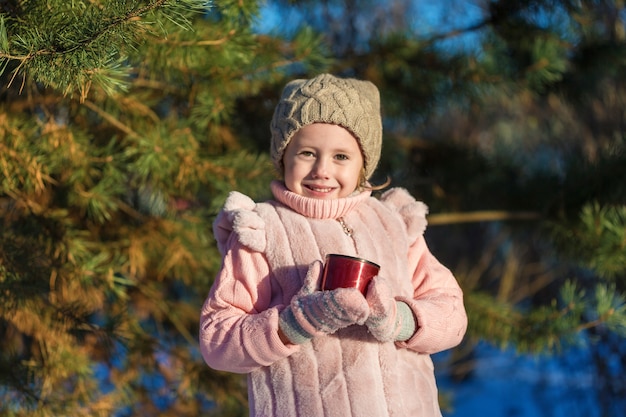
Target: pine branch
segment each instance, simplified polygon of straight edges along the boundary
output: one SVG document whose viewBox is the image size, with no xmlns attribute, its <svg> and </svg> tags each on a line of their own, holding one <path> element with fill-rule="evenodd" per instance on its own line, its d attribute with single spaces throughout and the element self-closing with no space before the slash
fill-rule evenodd
<svg viewBox="0 0 626 417">
<path fill-rule="evenodd" d="M 112 115 L 103 110 L 90 101 L 89 100 L 85 100 L 81 103 L 97 114 L 113 126 L 118 129 L 122 132 L 131 137 L 138 138 L 141 136 L 118 119 Z"/>
<path fill-rule="evenodd" d="M 76 41 L 71 45 L 64 47 L 51 46 L 42 48 L 31 52 L 25 55 L 13 55 L 7 52 L 0 52 L 0 59 L 14 60 L 21 61 L 20 66 L 29 61 L 34 59 L 39 56 L 50 55 L 62 55 L 70 53 L 94 43 L 94 42 L 121 25 L 135 19 L 152 10 L 154 10 L 164 5 L 169 0 L 156 0 L 155 2 L 144 7 L 130 12 L 120 17 L 111 20 L 108 24 L 84 39 Z M 2 27 L 4 30 L 4 18 L 0 17 Z"/>
<path fill-rule="evenodd" d="M 552 352 L 560 349 L 562 345 L 575 342 L 581 332 L 595 327 L 604 326 L 618 334 L 626 336 L 626 297 L 616 291 L 614 286 L 597 285 L 591 297 L 583 290 L 578 288 L 573 281 L 568 281 L 561 289 L 560 300 L 555 299 L 548 305 L 531 308 L 528 312 L 505 302 L 498 301 L 484 292 L 475 291 L 467 295 L 466 306 L 473 313 L 469 331 L 473 337 L 489 340 L 501 347 L 512 346 L 521 352 L 538 353 Z"/>
<path fill-rule="evenodd" d="M 520 212 L 498 211 L 474 211 L 476 212 L 458 213 L 451 213 L 433 214 L 428 216 L 428 221 L 429 225 L 446 225 L 460 223 L 485 222 L 492 221 L 525 220 L 537 220 L 541 218 L 541 214 L 537 212 Z"/>
<path fill-rule="evenodd" d="M 84 101 L 93 83 L 98 85 L 108 94 L 127 88 L 130 64 L 126 55 L 142 41 L 141 36 L 148 27 L 140 17 L 160 9 L 172 8 L 169 16 L 166 12 L 155 21 L 164 27 L 163 18 L 173 22 L 179 27 L 191 27 L 182 11 L 200 10 L 200 1 L 173 2 L 169 0 L 156 0 L 135 9 L 123 10 L 129 6 L 125 3 L 108 3 L 104 5 L 91 5 L 83 10 L 66 6 L 62 9 L 40 10 L 41 5 L 33 2 L 20 18 L 31 23 L 25 26 L 18 20 L 0 16 L 0 75 L 8 69 L 13 73 L 6 86 L 10 87 L 18 76 L 22 76 L 22 83 L 19 88 L 20 94 L 28 81 L 32 80 L 61 90 L 64 95 L 71 95 L 76 91 Z M 41 18 L 41 13 L 52 16 L 46 20 Z"/>
<path fill-rule="evenodd" d="M 176 47 L 203 46 L 217 46 L 222 45 L 231 39 L 236 34 L 236 30 L 232 29 L 228 33 L 227 35 L 219 39 L 211 40 L 200 40 L 178 41 L 174 41 L 170 39 L 160 39 L 155 42 Z"/>
</svg>

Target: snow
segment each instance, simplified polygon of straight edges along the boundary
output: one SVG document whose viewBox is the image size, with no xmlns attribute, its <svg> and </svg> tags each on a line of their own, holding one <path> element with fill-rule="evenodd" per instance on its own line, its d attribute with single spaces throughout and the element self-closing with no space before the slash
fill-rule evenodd
<svg viewBox="0 0 626 417">
<path fill-rule="evenodd" d="M 500 417 L 599 417 L 600 413 L 597 401 L 593 375 L 589 360 L 582 349 L 572 349 L 559 356 L 542 356 L 520 355 L 510 350 L 503 351 L 487 345 L 481 345 L 477 348 L 473 374 L 463 382 L 456 382 L 446 375 L 437 375 L 439 388 L 442 393 L 451 395 L 453 410 L 444 412 L 445 417 L 487 416 Z M 448 355 L 444 353 L 433 356 L 435 363 L 446 360 Z"/>
</svg>

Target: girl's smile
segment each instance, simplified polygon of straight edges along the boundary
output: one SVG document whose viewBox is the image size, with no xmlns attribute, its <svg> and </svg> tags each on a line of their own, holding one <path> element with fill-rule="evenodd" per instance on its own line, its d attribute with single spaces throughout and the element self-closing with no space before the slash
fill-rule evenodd
<svg viewBox="0 0 626 417">
<path fill-rule="evenodd" d="M 331 199 L 347 197 L 357 189 L 360 181 L 364 162 L 360 147 L 356 139 L 350 131 L 338 125 L 322 123 L 315 123 L 303 127 L 293 136 L 285 151 L 283 159 L 285 185 L 291 192 L 308 197 L 323 199 Z"/>
</svg>

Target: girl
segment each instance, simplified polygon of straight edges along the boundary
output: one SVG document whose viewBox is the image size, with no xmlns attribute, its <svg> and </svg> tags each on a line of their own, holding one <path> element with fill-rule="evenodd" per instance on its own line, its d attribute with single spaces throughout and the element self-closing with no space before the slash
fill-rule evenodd
<svg viewBox="0 0 626 417">
<path fill-rule="evenodd" d="M 274 199 L 260 204 L 239 193 L 232 191 L 214 224 L 214 232 L 224 261 L 202 309 L 200 339 L 202 354 L 208 365 L 216 369 L 247 374 L 251 417 L 305 416 L 372 417 L 441 416 L 430 354 L 456 346 L 463 338 L 467 323 L 461 290 L 451 273 L 434 258 L 424 242 L 427 207 L 400 188 L 388 190 L 379 199 L 372 197 L 368 181 L 381 157 L 382 129 L 378 89 L 370 82 L 323 74 L 309 80 L 295 80 L 286 85 L 271 122 L 271 156 L 283 180 L 270 184 Z M 356 289 L 319 290 L 322 261 L 329 252 L 369 259 L 382 267 L 370 284 L 365 297 Z"/>
</svg>

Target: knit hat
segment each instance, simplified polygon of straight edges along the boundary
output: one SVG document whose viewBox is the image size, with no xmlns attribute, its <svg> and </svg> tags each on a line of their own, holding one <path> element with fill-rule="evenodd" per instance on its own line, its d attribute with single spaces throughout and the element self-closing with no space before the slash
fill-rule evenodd
<svg viewBox="0 0 626 417">
<path fill-rule="evenodd" d="M 277 170 L 282 173 L 282 160 L 284 152 L 294 134 L 302 127 L 318 122 L 339 125 L 349 130 L 358 140 L 364 157 L 365 177 L 369 179 L 377 166 L 380 156 L 382 144 L 382 125 L 379 92 L 376 86 L 371 82 L 348 78 L 339 78 L 329 74 L 322 74 L 308 80 L 300 79 L 289 82 L 284 88 L 279 102 L 276 107 L 271 124 L 271 157 Z"/>
</svg>

